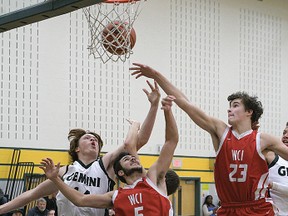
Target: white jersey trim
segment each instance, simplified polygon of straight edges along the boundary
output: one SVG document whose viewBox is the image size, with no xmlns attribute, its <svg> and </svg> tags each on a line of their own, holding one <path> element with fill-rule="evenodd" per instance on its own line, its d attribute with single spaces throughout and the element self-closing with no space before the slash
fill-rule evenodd
<svg viewBox="0 0 288 216">
<path fill-rule="evenodd" d="M 259 155 L 262 159 L 266 161 L 265 157 L 262 152 L 261 147 L 261 141 L 260 143 L 261 137 L 261 133 L 259 132 L 257 132 L 256 139 L 256 148 Z"/>
<path fill-rule="evenodd" d="M 218 150 L 216 152 L 216 157 L 220 151 L 222 147 L 226 137 L 229 131 L 230 127 L 227 126 L 222 136 L 220 141 Z"/>
</svg>

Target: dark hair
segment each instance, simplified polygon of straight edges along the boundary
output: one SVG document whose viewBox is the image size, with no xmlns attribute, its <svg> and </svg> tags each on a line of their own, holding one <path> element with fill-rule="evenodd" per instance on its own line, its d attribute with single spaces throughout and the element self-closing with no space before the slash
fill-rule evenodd
<svg viewBox="0 0 288 216">
<path fill-rule="evenodd" d="M 11 212 L 12 214 L 15 213 L 21 213 L 23 216 L 23 212 L 25 212 L 21 209 L 17 209 Z"/>
<path fill-rule="evenodd" d="M 211 195 L 207 195 L 205 198 L 203 205 L 206 205 L 204 204 L 211 206 L 211 205 L 215 207 L 216 206 L 212 203 L 208 203 L 207 199 L 208 201 L 208 198 L 212 198 L 213 200 L 213 196 Z"/>
<path fill-rule="evenodd" d="M 103 146 L 103 142 L 100 136 L 101 135 L 99 135 L 95 133 L 90 131 L 86 131 L 82 129 L 71 129 L 68 135 L 68 140 L 70 141 L 70 145 L 69 154 L 71 157 L 71 159 L 73 162 L 78 160 L 78 155 L 76 152 L 76 150 L 79 145 L 79 140 L 83 135 L 87 134 L 91 134 L 97 138 L 99 146 L 99 148 L 98 157 L 100 154 L 100 152 Z"/>
<path fill-rule="evenodd" d="M 246 111 L 252 110 L 253 112 L 251 118 L 251 123 L 259 122 L 258 121 L 263 113 L 263 109 L 262 104 L 261 102 L 257 100 L 259 98 L 256 96 L 250 96 L 245 92 L 238 92 L 231 94 L 227 99 L 230 103 L 231 106 L 231 102 L 236 99 L 241 99 L 242 103 L 244 104 L 245 110 Z"/>
<path fill-rule="evenodd" d="M 173 170 L 172 169 L 168 169 L 167 174 L 166 172 L 165 178 L 167 193 L 168 196 L 175 193 L 178 188 L 180 184 L 180 180 L 178 174 Z"/>
<path fill-rule="evenodd" d="M 123 168 L 120 163 L 120 160 L 125 156 L 130 154 L 127 152 L 121 152 L 115 160 L 113 166 L 114 172 L 121 182 L 126 183 L 127 183 L 124 177 L 123 176 L 119 176 L 118 172 L 121 170 L 123 170 Z"/>
<path fill-rule="evenodd" d="M 288 121 L 286 124 L 286 127 L 288 127 Z"/>
</svg>

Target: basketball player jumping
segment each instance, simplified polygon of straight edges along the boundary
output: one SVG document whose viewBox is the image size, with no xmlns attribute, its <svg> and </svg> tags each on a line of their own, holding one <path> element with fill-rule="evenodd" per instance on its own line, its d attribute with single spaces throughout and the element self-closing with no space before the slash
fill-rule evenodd
<svg viewBox="0 0 288 216">
<path fill-rule="evenodd" d="M 59 178 L 63 179 L 65 184 L 72 188 L 77 190 L 81 193 L 90 194 L 103 194 L 113 189 L 115 176 L 113 168 L 113 163 L 118 156 L 124 149 L 124 145 L 119 146 L 117 149 L 106 154 L 101 158 L 99 159 L 101 149 L 103 145 L 102 139 L 98 134 L 80 129 L 74 129 L 69 132 L 68 137 L 70 141 L 70 149 L 69 153 L 74 164 L 68 166 L 64 166 L 59 169 Z M 21 207 L 28 204 L 30 202 L 39 198 L 50 195 L 58 190 L 52 181 L 48 179 L 40 184 L 35 188 L 25 192 L 9 202 L 0 206 L 0 215 Z M 146 89 L 142 90 L 145 92 L 150 103 L 150 110 L 138 134 L 137 141 L 137 149 L 141 148 L 149 139 L 155 120 L 160 98 L 160 93 L 157 84 L 153 85 L 147 82 L 151 90 L 150 94 Z M 74 205 L 60 193 L 57 194 L 58 215 L 65 216 L 101 216 L 108 215 L 108 211 L 104 209 L 86 208 L 79 208 Z"/>
<path fill-rule="evenodd" d="M 209 116 L 189 101 L 187 97 L 166 78 L 159 72 L 146 65 L 135 63 L 130 69 L 136 78 L 143 76 L 154 79 L 167 94 L 173 94 L 176 98 L 175 102 L 180 108 L 184 110 L 195 123 L 210 134 L 216 154 L 215 169 L 214 173 L 216 189 L 222 205 L 217 212 L 217 216 L 233 216 L 237 215 L 246 216 L 259 216 L 274 215 L 273 209 L 271 203 L 267 202 L 265 198 L 267 194 L 268 178 L 268 167 L 262 151 L 269 149 L 282 157 L 288 161 L 288 148 L 276 137 L 252 129 L 252 125 L 257 123 L 263 112 L 261 102 L 257 101 L 257 97 L 252 97 L 242 91 L 231 95 L 228 98 L 230 106 L 228 110 L 228 125 L 219 119 Z"/>
<path fill-rule="evenodd" d="M 59 164 L 55 166 L 52 160 L 48 158 L 43 160 L 43 169 L 47 177 L 54 182 L 62 193 L 77 206 L 86 206 L 98 208 L 106 208 L 114 206 L 115 215 L 120 216 L 143 215 L 172 216 L 173 214 L 172 207 L 167 195 L 165 180 L 165 175 L 169 167 L 173 157 L 174 151 L 178 142 L 178 132 L 175 120 L 171 110 L 172 102 L 175 98 L 172 96 L 168 96 L 162 100 L 162 108 L 164 112 L 166 123 L 165 143 L 162 148 L 159 156 L 157 160 L 149 169 L 147 173 L 143 171 L 143 168 L 136 156 L 123 152 L 115 161 L 114 166 L 114 170 L 120 180 L 127 184 L 126 187 L 101 195 L 86 195 L 74 190 L 63 183 L 58 174 Z M 137 143 L 137 135 L 140 123 L 133 122 L 130 129 L 130 139 L 126 139 L 126 144 L 129 145 Z"/>
</svg>

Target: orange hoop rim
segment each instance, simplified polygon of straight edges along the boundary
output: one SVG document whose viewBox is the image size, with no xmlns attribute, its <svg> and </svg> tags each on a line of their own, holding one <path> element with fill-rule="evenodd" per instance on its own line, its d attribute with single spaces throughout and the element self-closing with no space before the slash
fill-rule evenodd
<svg viewBox="0 0 288 216">
<path fill-rule="evenodd" d="M 136 2 L 141 0 L 104 0 L 103 3 L 123 3 Z"/>
</svg>

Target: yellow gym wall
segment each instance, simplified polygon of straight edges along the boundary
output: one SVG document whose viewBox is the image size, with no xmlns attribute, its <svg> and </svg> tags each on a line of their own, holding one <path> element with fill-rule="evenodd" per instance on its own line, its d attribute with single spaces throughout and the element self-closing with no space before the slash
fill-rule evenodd
<svg viewBox="0 0 288 216">
<path fill-rule="evenodd" d="M 171 166 L 178 174 L 181 177 L 199 177 L 202 184 L 203 183 L 214 183 L 213 168 L 214 158 L 195 157 L 174 157 Z M 69 164 L 69 156 L 66 150 L 61 150 L 30 149 L 24 148 L 26 149 L 20 149 L 21 153 L 20 154 L 19 162 L 32 162 L 35 164 L 35 168 L 34 173 L 38 173 L 43 174 L 43 171 L 38 167 L 40 164 L 42 158 L 51 157 L 55 163 L 60 162 L 61 165 Z M 1 153 L 0 156 L 0 179 L 4 180 L 8 178 L 9 169 L 12 159 L 14 148 L 0 148 Z M 151 166 L 156 160 L 158 156 L 152 155 L 140 155 L 140 159 L 144 167 L 147 168 Z"/>
</svg>

